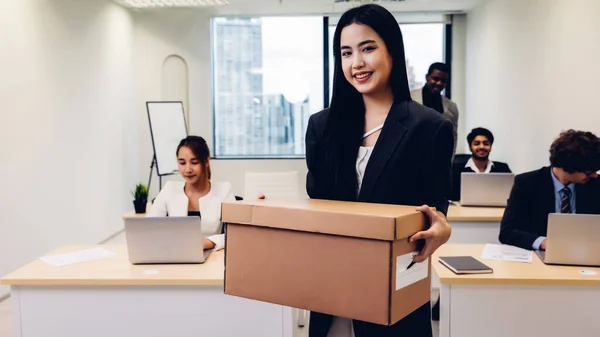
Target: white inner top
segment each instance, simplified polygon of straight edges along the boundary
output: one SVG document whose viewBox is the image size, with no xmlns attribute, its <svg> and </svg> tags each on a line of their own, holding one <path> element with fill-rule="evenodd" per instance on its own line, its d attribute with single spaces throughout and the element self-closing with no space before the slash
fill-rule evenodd
<svg viewBox="0 0 600 337">
<path fill-rule="evenodd" d="M 358 185 L 357 190 L 357 196 L 360 191 L 362 186 L 362 182 L 366 168 L 374 148 L 373 146 L 361 146 L 359 149 L 356 162 L 356 172 Z M 367 138 L 374 133 L 382 129 L 383 125 L 383 123 L 368 131 L 363 135 L 363 139 Z"/>
<path fill-rule="evenodd" d="M 356 173 L 358 185 L 357 192 L 357 196 L 360 191 L 362 186 L 362 182 L 367 165 L 373 151 L 374 147 L 370 146 L 370 147 L 361 146 L 358 152 L 356 164 Z"/>
<path fill-rule="evenodd" d="M 488 162 L 486 168 L 484 172 L 480 172 L 478 167 L 475 164 L 472 157 L 466 162 L 465 168 L 466 167 L 470 168 L 476 173 L 490 173 L 493 166 L 493 163 L 490 159 Z"/>
</svg>

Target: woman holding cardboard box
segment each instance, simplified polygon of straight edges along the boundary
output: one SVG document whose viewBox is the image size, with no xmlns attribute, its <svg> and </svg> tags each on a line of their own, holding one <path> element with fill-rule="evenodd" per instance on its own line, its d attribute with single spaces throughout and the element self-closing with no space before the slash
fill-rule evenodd
<svg viewBox="0 0 600 337">
<path fill-rule="evenodd" d="M 409 91 L 402 34 L 394 16 L 381 6 L 371 4 L 351 9 L 341 16 L 335 32 L 333 42 L 335 63 L 333 95 L 330 107 L 311 116 L 306 134 L 307 192 L 311 198 L 419 206 L 417 210 L 427 214 L 431 224 L 430 229 L 415 234 L 410 240 L 425 240 L 425 246 L 413 261 L 420 262 L 426 260 L 435 250 L 449 239 L 451 231 L 445 217 L 448 206 L 447 194 L 451 181 L 451 159 L 454 145 L 451 122 L 444 120 L 442 115 L 411 100 Z M 388 336 L 413 336 L 426 337 L 432 335 L 430 307 L 429 302 L 392 326 L 384 326 L 312 312 L 310 320 L 309 337 L 352 335 L 357 337 Z"/>
<path fill-rule="evenodd" d="M 200 136 L 189 136 L 181 140 L 176 150 L 179 171 L 184 180 L 183 182 L 173 181 L 168 182 L 159 194 L 154 202 L 150 211 L 147 216 L 199 216 L 202 220 L 202 231 L 206 236 L 203 241 L 203 248 L 218 250 L 224 248 L 224 237 L 221 219 L 221 202 L 226 201 L 232 201 L 236 199 L 231 192 L 231 184 L 227 182 L 218 183 L 209 181 L 211 177 L 210 162 L 210 154 L 207 142 Z"/>
</svg>

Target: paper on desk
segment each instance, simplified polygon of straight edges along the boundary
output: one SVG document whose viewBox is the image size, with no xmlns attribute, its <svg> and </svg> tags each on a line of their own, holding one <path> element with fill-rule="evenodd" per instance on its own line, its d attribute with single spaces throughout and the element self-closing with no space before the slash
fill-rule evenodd
<svg viewBox="0 0 600 337">
<path fill-rule="evenodd" d="M 42 261 L 53 266 L 61 266 L 83 262 L 87 261 L 100 259 L 116 255 L 116 254 L 110 251 L 100 247 L 76 251 L 74 252 L 56 255 L 40 257 Z"/>
<path fill-rule="evenodd" d="M 515 262 L 523 262 L 532 263 L 533 259 L 533 251 L 526 250 L 521 248 L 507 245 L 493 244 L 486 244 L 481 256 L 481 259 L 497 260 Z"/>
</svg>

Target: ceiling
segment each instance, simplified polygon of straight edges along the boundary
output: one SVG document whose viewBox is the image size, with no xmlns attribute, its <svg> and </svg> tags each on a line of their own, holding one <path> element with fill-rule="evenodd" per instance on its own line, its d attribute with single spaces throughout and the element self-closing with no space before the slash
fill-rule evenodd
<svg viewBox="0 0 600 337">
<path fill-rule="evenodd" d="M 138 9 L 183 8 L 213 8 L 217 7 L 244 8 L 250 6 L 271 5 L 290 6 L 297 7 L 324 6 L 342 9 L 362 3 L 380 3 L 395 11 L 448 11 L 459 12 L 468 11 L 484 0 L 384 0 L 380 1 L 364 0 L 255 0 L 113 0 L 127 8 Z"/>
</svg>

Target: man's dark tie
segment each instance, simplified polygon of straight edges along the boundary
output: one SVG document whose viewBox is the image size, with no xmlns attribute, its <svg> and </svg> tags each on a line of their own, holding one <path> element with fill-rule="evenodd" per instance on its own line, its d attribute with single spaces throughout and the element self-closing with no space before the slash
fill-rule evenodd
<svg viewBox="0 0 600 337">
<path fill-rule="evenodd" d="M 570 204 L 571 196 L 571 191 L 569 187 L 565 186 L 562 190 L 563 191 L 563 195 L 561 205 L 561 213 L 572 213 Z"/>
</svg>

